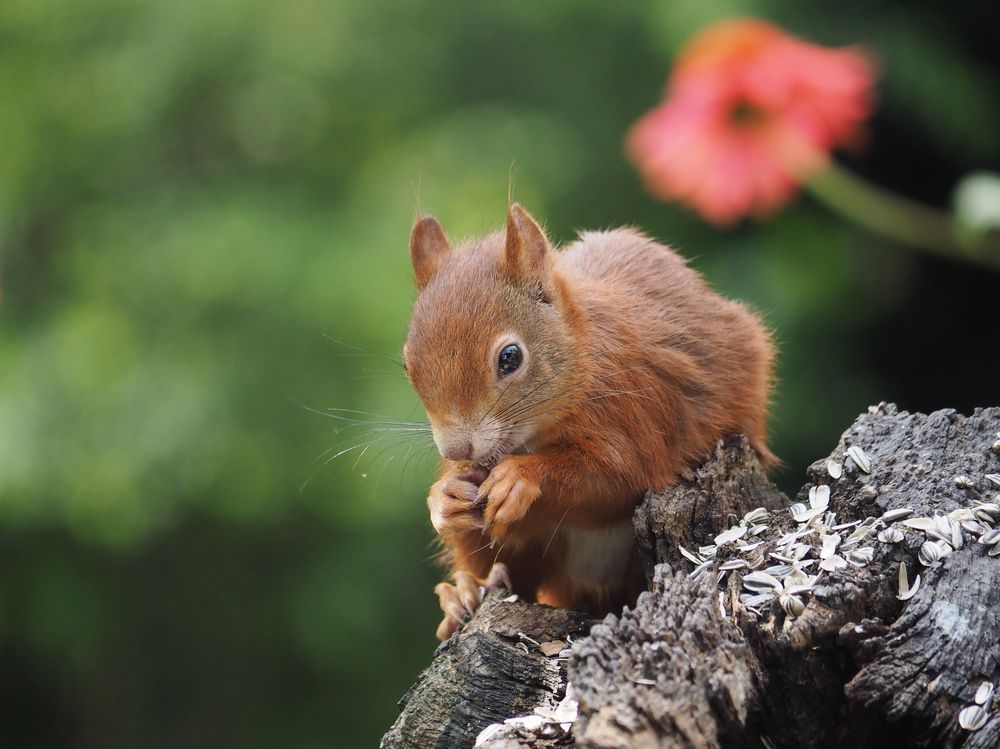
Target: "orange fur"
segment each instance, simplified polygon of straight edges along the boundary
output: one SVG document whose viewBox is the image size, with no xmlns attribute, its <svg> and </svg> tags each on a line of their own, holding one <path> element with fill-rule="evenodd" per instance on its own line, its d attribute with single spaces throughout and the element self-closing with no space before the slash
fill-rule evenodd
<svg viewBox="0 0 1000 749">
<path fill-rule="evenodd" d="M 451 556 L 452 572 L 486 578 L 494 562 L 505 562 L 517 594 L 556 605 L 588 608 L 600 614 L 633 598 L 639 588 L 637 563 L 625 543 L 634 506 L 646 490 L 671 485 L 684 468 L 706 457 L 720 437 L 744 432 L 766 465 L 775 461 L 766 444 L 766 421 L 773 355 L 772 339 L 757 317 L 741 304 L 721 298 L 676 253 L 631 229 L 586 233 L 559 252 L 550 248 L 541 229 L 520 206 L 513 205 L 504 231 L 451 248 L 435 220 L 424 217 L 416 225 L 410 248 L 419 288 L 404 353 L 409 379 L 424 402 L 439 449 L 449 458 L 429 497 L 432 520 Z M 524 364 L 508 377 L 499 376 L 495 356 L 509 341 L 524 351 Z M 441 637 L 457 628 L 452 605 L 451 625 L 442 622 Z"/>
</svg>

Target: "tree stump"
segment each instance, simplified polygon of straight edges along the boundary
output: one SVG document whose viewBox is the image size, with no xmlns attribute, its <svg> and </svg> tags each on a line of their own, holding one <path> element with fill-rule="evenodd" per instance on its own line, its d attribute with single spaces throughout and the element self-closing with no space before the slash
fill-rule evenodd
<svg viewBox="0 0 1000 749">
<path fill-rule="evenodd" d="M 856 419 L 829 456 L 813 464 L 792 508 L 770 482 L 742 436 L 721 442 L 710 459 L 671 488 L 647 494 L 635 515 L 636 539 L 645 560 L 649 589 L 632 609 L 594 624 L 584 615 L 516 601 L 494 592 L 464 628 L 436 651 L 433 662 L 403 698 L 401 716 L 381 742 L 386 749 L 441 747 L 725 747 L 1000 746 L 1000 703 L 984 684 L 1000 679 L 1000 556 L 1000 530 L 1000 454 L 1000 408 L 979 409 L 969 417 L 950 411 L 910 415 L 884 403 Z"/>
</svg>

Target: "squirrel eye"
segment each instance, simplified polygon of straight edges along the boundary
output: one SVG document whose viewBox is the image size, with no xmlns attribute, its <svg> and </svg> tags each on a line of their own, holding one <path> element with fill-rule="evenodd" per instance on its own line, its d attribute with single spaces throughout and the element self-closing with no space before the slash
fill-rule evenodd
<svg viewBox="0 0 1000 749">
<path fill-rule="evenodd" d="M 501 351 L 498 358 L 498 368 L 501 376 L 506 376 L 511 374 L 519 368 L 523 360 L 522 352 L 516 344 L 511 344 L 504 347 Z"/>
</svg>

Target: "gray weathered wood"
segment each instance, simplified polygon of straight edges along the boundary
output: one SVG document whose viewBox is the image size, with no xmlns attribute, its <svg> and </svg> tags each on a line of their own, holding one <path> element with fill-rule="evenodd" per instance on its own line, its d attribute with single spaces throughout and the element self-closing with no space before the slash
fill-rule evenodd
<svg viewBox="0 0 1000 749">
<path fill-rule="evenodd" d="M 402 699 L 400 718 L 383 738 L 381 746 L 387 749 L 428 749 L 432 747 L 470 747 L 479 733 L 485 726 L 511 716 L 530 712 L 538 705 L 554 706 L 565 691 L 565 659 L 545 656 L 536 645 L 586 635 L 592 620 L 584 614 L 519 602 L 504 602 L 502 592 L 488 596 L 474 618 L 457 634 L 439 646 L 432 662 Z"/>
<path fill-rule="evenodd" d="M 1000 562 L 971 538 L 932 568 L 916 562 L 924 533 L 906 528 L 904 541 L 893 545 L 873 539 L 877 525 L 860 545 L 874 549 L 870 564 L 824 572 L 805 599 L 805 610 L 797 617 L 787 615 L 775 601 L 752 610 L 740 604 L 741 569 L 717 582 L 718 564 L 739 556 L 758 569 L 778 562 L 768 556 L 783 533 L 802 529 L 784 509 L 771 514 L 757 550 L 740 552 L 731 545 L 719 547 L 715 564 L 694 581 L 688 576 L 694 565 L 678 554 L 678 543 L 694 551 L 754 507 L 777 508 L 785 502 L 764 475 L 742 437 L 722 443 L 710 460 L 667 490 L 648 494 L 636 514 L 636 538 L 646 560 L 651 587 L 634 608 L 589 627 L 586 617 L 519 602 L 510 605 L 494 594 L 457 636 L 439 648 L 430 667 L 404 697 L 402 716 L 382 741 L 385 747 L 468 747 L 486 725 L 555 705 L 572 681 L 580 715 L 566 736 L 557 726 L 500 730 L 482 745 L 494 749 L 521 747 L 719 747 L 1000 746 L 997 700 L 987 705 L 992 717 L 979 732 L 961 730 L 956 717 L 983 679 L 1000 681 Z M 812 486 L 828 484 L 836 524 L 858 521 L 868 527 L 889 508 L 910 507 L 921 517 L 1000 499 L 1000 490 L 984 477 L 1000 472 L 1000 408 L 982 409 L 967 417 L 951 411 L 911 415 L 884 404 L 857 418 L 828 458 L 844 465 L 843 475 L 835 481 L 827 471 L 827 457 L 813 464 L 795 501 L 807 501 Z M 896 598 L 899 562 L 923 580 L 918 593 L 906 602 Z M 536 641 L 573 639 L 572 658 L 546 657 L 518 631 Z M 871 460 L 870 474 L 843 457 L 851 444 L 862 447 Z"/>
</svg>

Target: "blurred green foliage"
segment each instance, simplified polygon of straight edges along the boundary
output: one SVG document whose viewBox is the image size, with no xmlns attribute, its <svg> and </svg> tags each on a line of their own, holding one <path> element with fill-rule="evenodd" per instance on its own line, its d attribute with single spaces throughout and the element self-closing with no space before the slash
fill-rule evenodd
<svg viewBox="0 0 1000 749">
<path fill-rule="evenodd" d="M 564 242 L 578 229 L 633 223 L 677 247 L 722 290 L 756 305 L 776 330 L 782 350 L 773 432 L 785 487 L 796 487 L 806 463 L 827 453 L 856 412 L 884 398 L 914 409 L 997 404 L 996 275 L 920 257 L 855 232 L 805 200 L 768 223 L 721 234 L 680 209 L 650 201 L 622 156 L 622 133 L 658 99 L 673 52 L 699 26 L 726 15 L 760 15 L 823 44 L 867 43 L 882 59 L 882 102 L 867 153 L 851 165 L 885 186 L 940 205 L 963 172 L 1000 167 L 1000 34 L 996 10 L 981 2 L 801 4 L 786 0 L 557 1 L 503 4 L 340 0 L 5 1 L 0 7 L 0 668 L 0 739 L 5 746 L 371 746 L 395 716 L 394 704 L 434 648 L 433 540 L 423 501 L 435 460 L 429 445 L 385 442 L 326 461 L 366 435 L 321 415 L 329 408 L 355 409 L 399 420 L 422 417 L 396 363 L 412 297 L 405 239 L 416 210 L 435 212 L 455 236 L 491 230 L 503 220 L 511 171 L 516 195 Z"/>
</svg>

